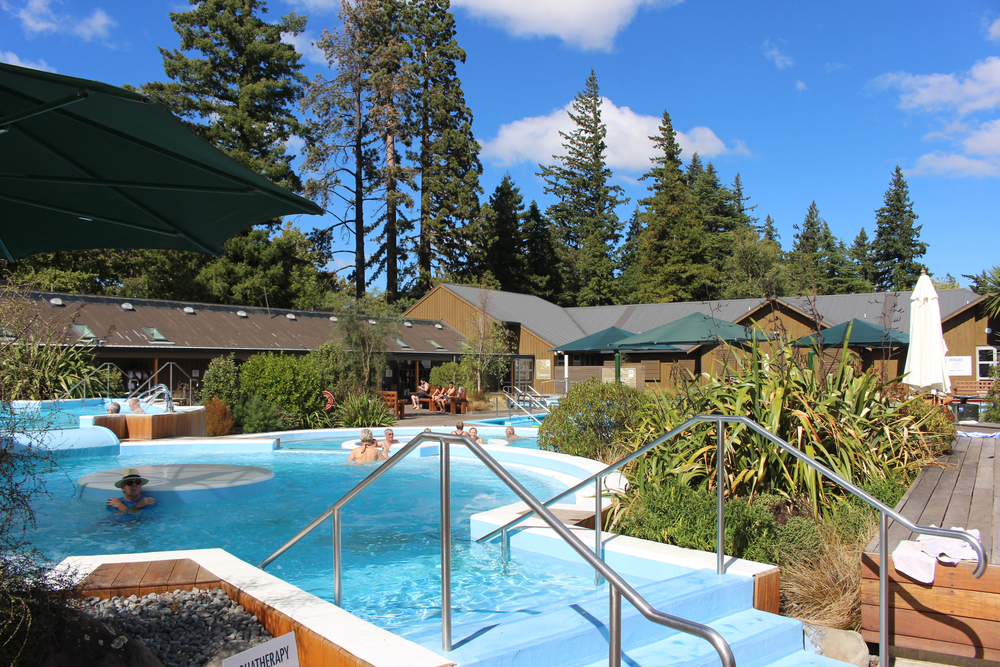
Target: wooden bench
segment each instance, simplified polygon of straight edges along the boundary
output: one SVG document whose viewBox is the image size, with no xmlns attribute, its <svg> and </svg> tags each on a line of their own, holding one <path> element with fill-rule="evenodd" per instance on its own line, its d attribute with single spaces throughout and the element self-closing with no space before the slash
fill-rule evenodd
<svg viewBox="0 0 1000 667">
<path fill-rule="evenodd" d="M 952 392 L 957 395 L 968 396 L 975 396 L 981 398 L 985 398 L 989 393 L 993 386 L 994 380 L 980 380 L 976 381 L 956 381 L 952 387 Z"/>
<path fill-rule="evenodd" d="M 426 406 L 426 408 L 430 410 L 435 408 L 433 401 L 431 397 L 437 392 L 439 388 L 435 386 L 430 386 L 429 391 L 428 389 L 429 396 L 425 397 L 419 397 L 418 400 L 419 405 L 422 407 Z"/>
<path fill-rule="evenodd" d="M 459 387 L 456 395 L 447 400 L 448 405 L 451 414 L 466 414 L 468 409 L 466 391 L 464 387 Z M 436 410 L 437 406 L 433 401 L 431 397 L 422 397 L 418 399 L 421 406 L 426 405 L 429 410 Z M 430 389 L 430 394 L 432 395 L 439 389 L 433 385 Z"/>
<path fill-rule="evenodd" d="M 400 400 L 396 391 L 380 391 L 379 393 L 394 415 L 397 420 L 402 420 L 405 416 L 405 402 Z"/>
</svg>

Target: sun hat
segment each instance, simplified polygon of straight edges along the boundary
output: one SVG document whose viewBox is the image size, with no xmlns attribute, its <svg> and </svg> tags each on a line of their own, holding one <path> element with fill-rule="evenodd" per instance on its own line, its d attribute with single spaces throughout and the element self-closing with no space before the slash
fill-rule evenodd
<svg viewBox="0 0 1000 667">
<path fill-rule="evenodd" d="M 140 485 L 144 485 L 148 483 L 149 480 L 140 476 L 137 470 L 133 468 L 129 468 L 124 474 L 121 480 L 115 482 L 114 485 L 117 488 L 122 488 L 125 482 L 137 479 L 140 481 Z"/>
</svg>

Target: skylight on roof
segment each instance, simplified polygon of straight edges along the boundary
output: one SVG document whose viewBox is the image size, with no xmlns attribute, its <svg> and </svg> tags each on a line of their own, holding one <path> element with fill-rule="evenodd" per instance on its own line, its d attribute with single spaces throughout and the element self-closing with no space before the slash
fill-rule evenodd
<svg viewBox="0 0 1000 667">
<path fill-rule="evenodd" d="M 152 343 L 170 343 L 169 339 L 162 334 L 156 327 L 141 327 Z"/>
<path fill-rule="evenodd" d="M 438 351 L 443 351 L 447 348 L 445 348 L 441 345 L 435 341 L 431 339 L 425 339 L 425 341 L 429 343 L 435 347 Z"/>
<path fill-rule="evenodd" d="M 400 348 L 409 350 L 412 349 L 410 346 L 399 338 L 393 338 L 396 343 Z"/>
<path fill-rule="evenodd" d="M 70 326 L 80 340 L 90 341 L 95 339 L 96 337 L 92 331 L 86 325 L 74 324 Z"/>
</svg>

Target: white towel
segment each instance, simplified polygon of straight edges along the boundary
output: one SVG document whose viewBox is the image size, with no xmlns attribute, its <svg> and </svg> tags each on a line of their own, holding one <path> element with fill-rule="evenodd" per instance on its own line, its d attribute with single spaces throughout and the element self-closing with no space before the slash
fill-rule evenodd
<svg viewBox="0 0 1000 667">
<path fill-rule="evenodd" d="M 892 554 L 893 564 L 896 570 L 920 582 L 930 584 L 934 582 L 936 559 L 923 551 L 921 543 L 905 540 L 900 542 Z"/>
</svg>

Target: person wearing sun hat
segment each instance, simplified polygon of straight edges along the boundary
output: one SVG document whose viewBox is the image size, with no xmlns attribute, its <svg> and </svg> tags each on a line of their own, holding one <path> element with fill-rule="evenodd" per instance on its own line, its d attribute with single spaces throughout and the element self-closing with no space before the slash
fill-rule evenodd
<svg viewBox="0 0 1000 667">
<path fill-rule="evenodd" d="M 148 483 L 148 479 L 142 477 L 135 468 L 128 468 L 120 480 L 114 483 L 115 487 L 123 490 L 123 498 L 108 498 L 107 503 L 108 509 L 126 513 L 133 513 L 141 511 L 145 507 L 155 504 L 156 500 L 148 496 L 142 497 L 142 486 Z"/>
</svg>

